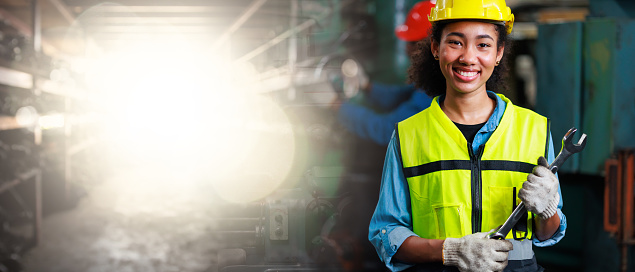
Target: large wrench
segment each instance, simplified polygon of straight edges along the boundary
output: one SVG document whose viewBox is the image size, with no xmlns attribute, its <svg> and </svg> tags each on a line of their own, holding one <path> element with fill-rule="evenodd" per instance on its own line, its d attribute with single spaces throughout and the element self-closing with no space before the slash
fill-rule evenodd
<svg viewBox="0 0 635 272">
<path fill-rule="evenodd" d="M 570 156 L 583 150 L 586 143 L 586 134 L 582 134 L 577 144 L 574 144 L 572 139 L 577 129 L 574 127 L 569 130 L 563 137 L 561 151 L 555 159 L 549 166 L 548 169 L 555 173 Z M 502 226 L 501 226 L 496 230 L 489 233 L 487 238 L 501 240 L 505 238 L 509 232 L 523 216 L 527 211 L 525 205 L 521 202 L 514 210 Z"/>
</svg>

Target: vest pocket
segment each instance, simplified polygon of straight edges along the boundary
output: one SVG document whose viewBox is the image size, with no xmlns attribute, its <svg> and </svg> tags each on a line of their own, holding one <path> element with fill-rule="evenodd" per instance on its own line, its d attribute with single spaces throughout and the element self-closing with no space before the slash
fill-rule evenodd
<svg viewBox="0 0 635 272">
<path fill-rule="evenodd" d="M 463 226 L 463 222 L 462 218 L 463 214 L 463 209 L 462 205 L 458 204 L 446 204 L 444 205 L 433 205 L 433 209 L 435 221 L 437 228 L 437 237 L 440 239 L 449 238 L 447 237 L 455 238 L 464 237 Z"/>
</svg>

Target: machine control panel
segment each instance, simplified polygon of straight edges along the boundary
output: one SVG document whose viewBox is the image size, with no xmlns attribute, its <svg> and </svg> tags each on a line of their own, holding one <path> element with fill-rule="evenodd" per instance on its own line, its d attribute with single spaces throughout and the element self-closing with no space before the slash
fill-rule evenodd
<svg viewBox="0 0 635 272">
<path fill-rule="evenodd" d="M 270 234 L 269 240 L 289 240 L 288 213 L 288 207 L 281 203 L 279 204 L 272 204 L 270 212 Z"/>
</svg>

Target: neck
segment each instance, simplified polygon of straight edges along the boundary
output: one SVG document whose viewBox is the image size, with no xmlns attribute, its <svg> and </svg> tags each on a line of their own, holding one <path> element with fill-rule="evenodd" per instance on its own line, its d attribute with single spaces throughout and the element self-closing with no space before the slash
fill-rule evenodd
<svg viewBox="0 0 635 272">
<path fill-rule="evenodd" d="M 469 125 L 485 123 L 494 111 L 496 104 L 495 100 L 489 98 L 486 91 L 475 93 L 470 93 L 466 94 L 452 91 L 448 91 L 444 100 L 441 104 L 441 108 L 451 121 L 461 124 Z"/>
</svg>

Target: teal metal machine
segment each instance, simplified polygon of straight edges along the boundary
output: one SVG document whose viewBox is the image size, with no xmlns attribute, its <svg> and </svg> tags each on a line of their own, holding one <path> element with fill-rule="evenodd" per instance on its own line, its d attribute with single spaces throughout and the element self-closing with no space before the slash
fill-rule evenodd
<svg viewBox="0 0 635 272">
<path fill-rule="evenodd" d="M 552 118 L 552 134 L 563 135 L 570 127 L 575 126 L 590 135 L 587 149 L 575 159 L 570 159 L 560 171 L 593 175 L 602 175 L 605 160 L 618 149 L 635 148 L 635 137 L 631 136 L 635 122 L 635 79 L 632 75 L 632 66 L 635 59 L 635 28 L 635 8 L 630 11 L 631 17 L 593 17 L 594 13 L 586 21 L 555 24 L 540 24 L 536 53 L 537 57 L 538 87 L 536 111 Z M 618 8 L 621 1 L 596 1 L 591 2 L 609 3 L 616 2 L 612 5 Z"/>
<path fill-rule="evenodd" d="M 535 110 L 551 119 L 556 153 L 560 147 L 559 139 L 569 128 L 575 127 L 588 135 L 586 150 L 572 158 L 559 170 L 564 204 L 563 211 L 567 217 L 568 227 L 565 238 L 555 246 L 536 250 L 537 259 L 544 265 L 556 271 L 619 271 L 635 271 L 635 257 L 632 249 L 625 254 L 621 253 L 619 240 L 603 229 L 603 218 L 605 162 L 619 151 L 635 148 L 635 78 L 632 73 L 635 60 L 635 2 L 616 0 L 590 0 L 589 5 L 590 14 L 585 21 L 539 25 L 536 52 L 538 90 Z"/>
</svg>

